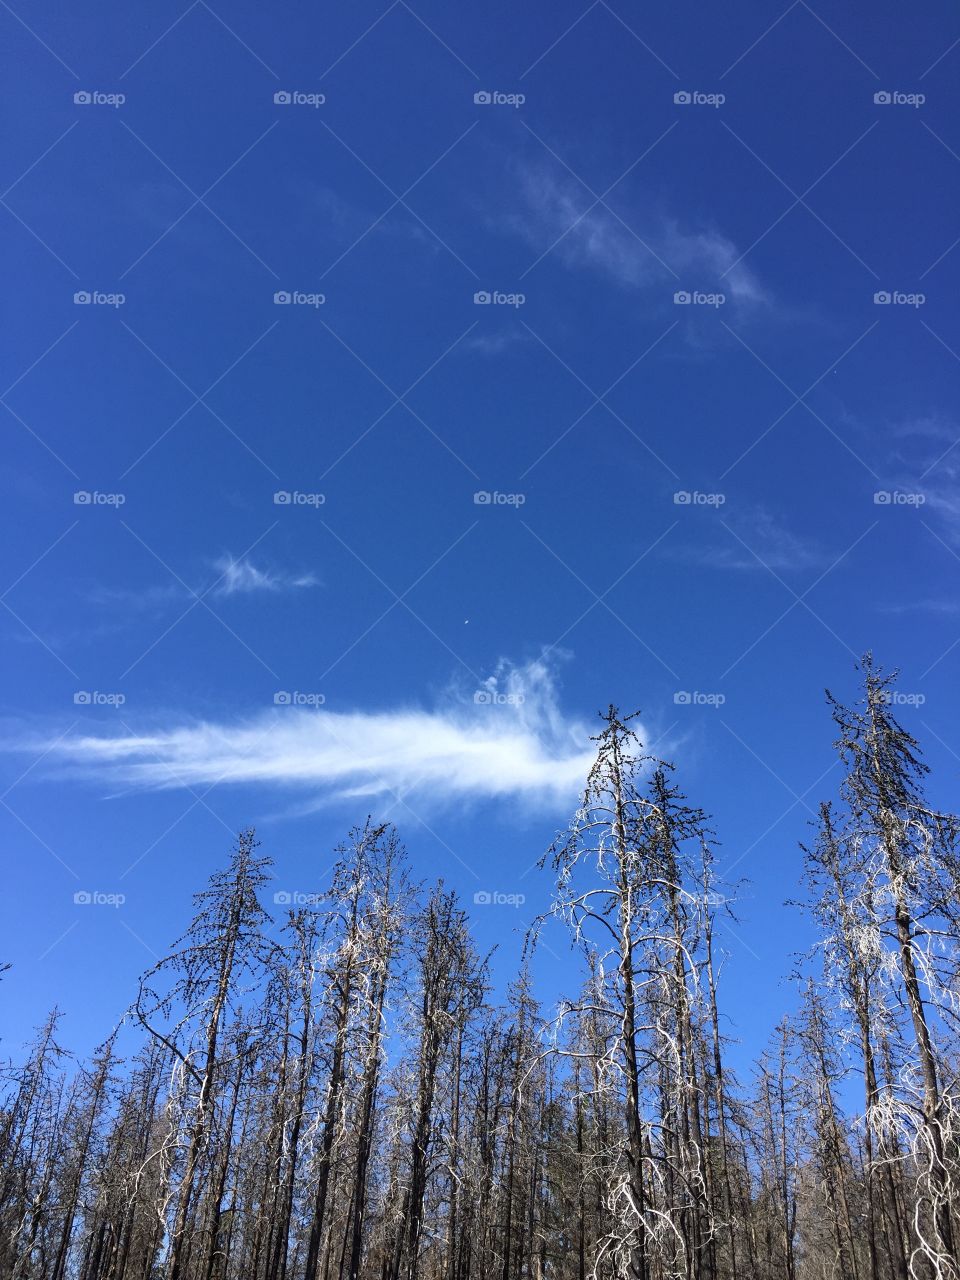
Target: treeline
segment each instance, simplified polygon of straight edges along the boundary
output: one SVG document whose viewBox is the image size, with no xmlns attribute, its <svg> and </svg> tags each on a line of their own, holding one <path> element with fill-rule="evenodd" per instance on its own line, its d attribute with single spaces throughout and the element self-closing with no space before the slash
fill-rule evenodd
<svg viewBox="0 0 960 1280">
<path fill-rule="evenodd" d="M 539 1007 L 527 964 L 547 921 L 533 924 L 524 961 L 502 1004 L 492 1001 L 489 972 L 456 893 L 416 883 L 395 829 L 367 821 L 339 850 L 329 887 L 276 928 L 262 903 L 270 869 L 250 831 L 241 835 L 229 863 L 199 895 L 188 930 L 144 977 L 121 1026 L 84 1065 L 60 1047 L 57 1013 L 46 1020 L 22 1064 L 8 1067 L 0 1117 L 0 1276 L 21 1280 L 658 1280 L 958 1280 L 960 1161 L 960 867 L 957 819 L 927 803 L 919 746 L 893 715 L 892 680 L 864 659 L 862 700 L 848 708 L 830 699 L 844 781 L 805 850 L 806 903 L 819 939 L 803 966 L 798 1012 L 780 1021 L 748 1080 L 729 1071 L 716 930 L 732 899 L 715 872 L 713 838 L 703 814 L 683 797 L 668 765 L 645 756 L 628 719 L 609 709 L 579 810 L 544 861 L 555 877 L 553 908 L 581 958 L 581 987 L 554 1010 Z M 134 1027 L 139 1049 L 120 1058 Z"/>
</svg>

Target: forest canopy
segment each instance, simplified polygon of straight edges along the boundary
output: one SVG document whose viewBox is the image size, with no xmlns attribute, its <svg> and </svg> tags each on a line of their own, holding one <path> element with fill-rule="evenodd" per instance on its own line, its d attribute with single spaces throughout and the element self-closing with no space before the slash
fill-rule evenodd
<svg viewBox="0 0 960 1280">
<path fill-rule="evenodd" d="M 553 1009 L 536 1000 L 530 969 L 546 918 L 531 926 L 517 977 L 499 1001 L 464 905 L 444 883 L 420 884 L 395 827 L 367 818 L 338 847 L 333 874 L 275 928 L 264 902 L 270 867 L 252 830 L 241 832 L 227 862 L 197 895 L 186 930 L 134 987 L 133 999 L 89 1061 L 76 1061 L 61 1042 L 61 1012 L 49 1013 L 22 1059 L 5 1065 L 0 1115 L 0 1276 L 21 1280 L 705 1280 L 957 1280 L 960 1251 L 960 865 L 957 817 L 928 803 L 921 746 L 895 717 L 894 679 L 866 656 L 861 663 L 862 697 L 849 707 L 828 696 L 842 778 L 802 852 L 802 901 L 816 938 L 800 967 L 797 1009 L 777 1023 L 745 1079 L 730 1070 L 717 923 L 735 910 L 735 889 L 720 877 L 717 833 L 685 795 L 672 765 L 646 754 L 631 716 L 604 712 L 579 807 L 540 865 L 555 885 L 549 914 L 566 929 L 580 967 L 580 983 Z"/>
</svg>

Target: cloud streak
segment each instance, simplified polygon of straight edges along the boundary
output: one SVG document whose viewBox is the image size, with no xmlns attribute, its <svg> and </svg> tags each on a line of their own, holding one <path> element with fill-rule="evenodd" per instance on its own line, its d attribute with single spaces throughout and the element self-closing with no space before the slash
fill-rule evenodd
<svg viewBox="0 0 960 1280">
<path fill-rule="evenodd" d="M 922 509 L 938 520 L 945 541 L 955 546 L 960 545 L 960 429 L 952 419 L 934 413 L 898 425 L 892 430 L 893 439 L 898 442 L 893 454 L 894 473 L 891 487 L 922 495 Z M 907 441 L 907 448 L 902 448 L 899 441 Z"/>
<path fill-rule="evenodd" d="M 713 228 L 695 230 L 682 226 L 676 219 L 658 215 L 645 215 L 635 231 L 631 217 L 621 221 L 600 204 L 591 208 L 592 198 L 572 181 L 559 180 L 543 167 L 521 170 L 521 191 L 526 213 L 511 219 L 509 226 L 540 251 L 551 247 L 567 266 L 597 270 L 625 288 L 640 288 L 668 284 L 677 288 L 714 288 L 726 293 L 735 303 L 759 305 L 770 301 L 754 273 L 739 258 L 737 246 Z M 679 279 L 670 277 L 668 266 Z"/>
<path fill-rule="evenodd" d="M 263 591 L 276 592 L 313 586 L 317 584 L 317 579 L 311 574 L 291 576 L 258 567 L 246 558 L 235 558 L 230 555 L 224 555 L 213 566 L 220 576 L 212 592 L 219 596 L 231 596 L 241 594 L 250 594 Z"/>
<path fill-rule="evenodd" d="M 676 553 L 682 560 L 720 570 L 739 572 L 761 572 L 765 569 L 779 573 L 819 568 L 829 563 L 829 559 L 819 547 L 788 529 L 769 511 L 761 507 L 728 514 L 722 506 L 719 515 L 710 517 L 700 532 L 707 535 L 697 544 L 689 544 Z"/>
<path fill-rule="evenodd" d="M 436 710 L 400 708 L 377 711 L 332 711 L 323 706 L 307 709 L 292 703 L 235 722 L 180 722 L 149 732 L 127 734 L 111 731 L 31 744 L 71 776 L 94 777 L 141 790 L 165 790 L 222 783 L 285 787 L 308 792 L 315 807 L 334 799 L 408 796 L 424 804 L 510 798 L 551 810 L 575 802 L 592 761 L 589 726 L 561 714 L 550 669 L 539 660 L 520 668 L 504 667 L 479 690 L 465 698 L 449 698 Z"/>
<path fill-rule="evenodd" d="M 290 573 L 256 564 L 250 559 L 226 553 L 208 565 L 218 576 L 211 582 L 200 582 L 194 587 L 178 580 L 161 585 L 133 588 L 120 588 L 98 585 L 87 591 L 87 598 L 96 605 L 107 607 L 115 606 L 127 612 L 148 613 L 171 608 L 196 596 L 210 595 L 219 598 L 260 593 L 278 594 L 320 585 L 318 578 L 312 573 Z"/>
</svg>

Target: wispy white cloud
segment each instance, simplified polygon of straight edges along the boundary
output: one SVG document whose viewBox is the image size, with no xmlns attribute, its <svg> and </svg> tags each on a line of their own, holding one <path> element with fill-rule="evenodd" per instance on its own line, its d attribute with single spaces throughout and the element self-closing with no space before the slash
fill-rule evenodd
<svg viewBox="0 0 960 1280">
<path fill-rule="evenodd" d="M 529 344 L 532 340 L 531 335 L 525 330 L 518 328 L 503 328 L 493 333 L 485 333 L 475 332 L 462 341 L 461 345 L 464 350 L 478 352 L 484 354 L 498 354 L 506 350 Z"/>
<path fill-rule="evenodd" d="M 404 796 L 422 805 L 477 799 L 512 798 L 540 807 L 561 808 L 575 802 L 592 760 L 591 727 L 562 713 L 552 672 L 544 661 L 534 661 L 520 668 L 505 664 L 475 692 L 447 697 L 433 710 L 405 707 L 376 711 L 312 709 L 289 704 L 237 721 L 191 722 L 182 717 L 150 732 L 126 734 L 114 730 L 69 737 L 54 742 L 20 741 L 21 749 L 42 750 L 61 770 L 139 789 L 155 790 L 242 783 L 296 788 L 316 806 L 335 798 Z"/>
<path fill-rule="evenodd" d="M 766 569 L 779 573 L 819 567 L 829 562 L 821 548 L 789 529 L 767 509 L 760 507 L 728 514 L 725 507 L 721 507 L 719 516 L 707 515 L 705 521 L 709 536 L 694 544 L 688 544 L 680 553 L 683 559 L 721 570 L 758 572 Z"/>
<path fill-rule="evenodd" d="M 960 545 L 960 428 L 955 421 L 938 413 L 930 413 L 898 424 L 891 428 L 891 435 L 896 442 L 891 463 L 890 487 L 923 497 L 919 509 L 935 519 L 946 541 Z"/>
<path fill-rule="evenodd" d="M 83 590 L 84 597 L 91 604 L 106 608 L 116 607 L 128 615 L 132 610 L 138 613 L 146 613 L 163 610 L 183 600 L 189 593 L 178 582 L 172 581 L 167 584 L 136 588 L 123 588 L 96 584 Z"/>
<path fill-rule="evenodd" d="M 520 169 L 520 188 L 526 210 L 508 220 L 509 227 L 540 251 L 550 248 L 566 265 L 599 271 L 623 287 L 644 288 L 654 285 L 724 292 L 733 302 L 760 305 L 770 300 L 755 274 L 739 259 L 740 253 L 735 244 L 715 228 L 683 226 L 676 218 L 634 210 L 621 221 L 599 204 L 572 179 L 562 180 L 544 166 Z M 672 277 L 665 264 L 681 279 Z"/>
<path fill-rule="evenodd" d="M 960 612 L 960 600 L 941 598 L 930 597 L 915 600 L 882 602 L 877 606 L 879 612 L 898 616 L 907 614 L 918 613 L 939 616 L 954 616 Z"/>
<path fill-rule="evenodd" d="M 257 566 L 247 558 L 235 558 L 228 554 L 215 561 L 214 568 L 220 576 L 213 588 L 214 595 L 227 596 L 260 592 L 277 592 L 314 586 L 318 580 L 311 574 L 293 576 Z"/>
<path fill-rule="evenodd" d="M 175 606 L 196 596 L 210 595 L 224 597 L 262 592 L 273 593 L 293 591 L 318 585 L 318 578 L 312 573 L 292 573 L 255 563 L 249 558 L 226 553 L 209 564 L 205 581 L 199 581 L 195 587 L 175 579 L 162 584 L 132 587 L 119 587 L 97 584 L 85 589 L 84 595 L 90 603 L 107 608 L 115 607 L 122 610 L 125 615 L 158 612 Z"/>
<path fill-rule="evenodd" d="M 958 441 L 958 429 L 956 423 L 941 414 L 934 412 L 898 422 L 889 429 L 894 438 L 903 439 L 926 438 L 934 442 L 950 444 Z"/>
<path fill-rule="evenodd" d="M 675 220 L 667 220 L 661 234 L 655 237 L 662 249 L 661 255 L 676 272 L 688 274 L 694 287 L 702 287 L 695 274 L 702 271 L 735 301 L 746 304 L 767 304 L 770 300 L 755 274 L 740 260 L 740 251 L 733 242 L 716 230 L 693 231 L 685 229 Z"/>
<path fill-rule="evenodd" d="M 925 499 L 924 507 L 939 519 L 942 524 L 942 530 L 947 540 L 955 544 L 960 544 L 960 454 L 942 461 L 935 472 L 921 480 L 918 492 L 922 493 Z"/>
</svg>

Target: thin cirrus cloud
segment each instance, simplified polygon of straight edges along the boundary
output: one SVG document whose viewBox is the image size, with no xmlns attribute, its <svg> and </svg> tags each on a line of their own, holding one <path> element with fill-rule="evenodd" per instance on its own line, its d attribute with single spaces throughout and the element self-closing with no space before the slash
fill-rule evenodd
<svg viewBox="0 0 960 1280">
<path fill-rule="evenodd" d="M 93 604 L 106 607 L 119 606 L 126 612 L 133 610 L 142 613 L 160 611 L 174 606 L 193 597 L 208 595 L 223 597 L 294 591 L 318 585 L 318 579 L 311 573 L 295 574 L 256 564 L 248 557 L 236 557 L 228 553 L 211 562 L 210 567 L 216 578 L 193 587 L 179 579 L 159 585 L 131 588 L 96 586 L 87 593 Z"/>
<path fill-rule="evenodd" d="M 213 566 L 220 576 L 211 591 L 218 596 L 229 596 L 262 592 L 278 592 L 305 588 L 317 585 L 317 580 L 312 574 L 290 575 L 259 567 L 248 559 L 224 555 Z"/>
<path fill-rule="evenodd" d="M 931 597 L 926 597 L 917 600 L 895 601 L 883 601 L 877 604 L 878 612 L 897 616 L 915 613 L 945 616 L 954 616 L 960 612 L 960 600 Z"/>
<path fill-rule="evenodd" d="M 524 168 L 520 175 L 520 189 L 525 211 L 508 219 L 508 226 L 540 251 L 551 249 L 569 266 L 594 269 L 624 287 L 643 288 L 658 284 L 683 287 L 709 288 L 724 292 L 736 303 L 757 305 L 770 302 L 768 295 L 753 272 L 742 262 L 736 245 L 714 228 L 694 229 L 682 225 L 677 219 L 658 214 L 644 216 L 634 228 L 634 217 L 625 216 L 622 221 L 571 180 L 560 180 L 545 168 Z M 665 264 L 684 281 L 671 279 Z"/>
<path fill-rule="evenodd" d="M 895 444 L 892 460 L 893 479 L 890 487 L 912 496 L 920 511 L 935 521 L 944 540 L 955 546 L 960 544 L 960 429 L 952 419 L 937 412 L 896 425 L 891 432 Z"/>
<path fill-rule="evenodd" d="M 183 719 L 153 731 L 127 734 L 111 730 L 63 738 L 52 743 L 20 743 L 21 749 L 41 747 L 59 771 L 144 791 L 233 784 L 296 788 L 313 805 L 356 797 L 412 797 L 425 804 L 511 798 L 538 808 L 554 809 L 575 802 L 593 759 L 589 726 L 560 712 L 552 673 L 541 660 L 519 667 L 505 667 L 469 697 L 448 698 L 437 709 L 331 710 L 324 705 L 304 707 L 297 702 L 312 695 L 279 694 L 285 704 L 239 721 L 189 722 Z"/>
<path fill-rule="evenodd" d="M 748 508 L 737 513 L 725 514 L 722 505 L 717 515 L 714 511 L 705 512 L 700 541 L 684 545 L 675 554 L 686 562 L 699 564 L 714 569 L 738 572 L 772 571 L 778 573 L 822 567 L 830 562 L 821 548 L 787 528 L 776 516 L 763 507 Z"/>
</svg>

